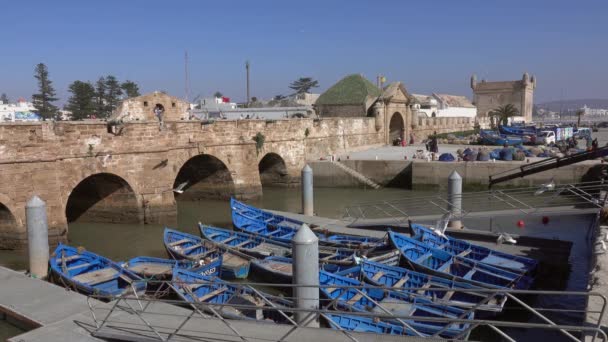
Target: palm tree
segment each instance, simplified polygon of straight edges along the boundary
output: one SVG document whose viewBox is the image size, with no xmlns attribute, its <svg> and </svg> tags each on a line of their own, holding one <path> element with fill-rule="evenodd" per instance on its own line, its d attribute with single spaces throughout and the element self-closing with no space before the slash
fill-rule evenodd
<svg viewBox="0 0 608 342">
<path fill-rule="evenodd" d="M 497 118 L 499 123 L 503 125 L 507 125 L 510 117 L 519 116 L 519 111 L 515 106 L 511 104 L 506 104 L 508 105 L 500 106 L 489 113 L 489 115 Z"/>
<path fill-rule="evenodd" d="M 581 118 L 584 114 L 585 116 L 585 111 L 582 109 L 580 109 L 576 111 L 576 114 L 578 118 L 577 123 L 577 127 L 580 127 Z"/>
<path fill-rule="evenodd" d="M 302 77 L 297 80 L 293 82 L 289 85 L 289 88 L 293 89 L 296 93 L 297 94 L 308 93 L 312 88 L 316 88 L 320 85 L 318 85 L 318 81 L 315 80 L 310 77 Z"/>
</svg>

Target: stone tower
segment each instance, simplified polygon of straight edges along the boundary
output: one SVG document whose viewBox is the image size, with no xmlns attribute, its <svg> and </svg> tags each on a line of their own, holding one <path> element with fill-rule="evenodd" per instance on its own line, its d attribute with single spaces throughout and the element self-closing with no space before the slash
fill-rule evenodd
<svg viewBox="0 0 608 342">
<path fill-rule="evenodd" d="M 488 116 L 488 113 L 500 106 L 511 104 L 517 108 L 526 122 L 532 122 L 533 97 L 533 93 L 536 86 L 536 78 L 524 72 L 521 80 L 515 81 L 501 81 L 487 82 L 482 79 L 481 82 L 477 82 L 476 74 L 471 76 L 470 85 L 473 92 L 474 104 L 477 106 L 478 116 L 483 117 Z"/>
</svg>

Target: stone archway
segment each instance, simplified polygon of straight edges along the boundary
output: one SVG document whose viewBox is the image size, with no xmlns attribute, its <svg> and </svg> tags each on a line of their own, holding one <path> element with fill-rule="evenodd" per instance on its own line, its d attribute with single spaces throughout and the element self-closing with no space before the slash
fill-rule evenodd
<svg viewBox="0 0 608 342">
<path fill-rule="evenodd" d="M 286 165 L 284 160 L 281 156 L 276 153 L 268 153 L 259 161 L 258 167 L 260 178 L 262 186 L 289 186 L 289 177 Z"/>
<path fill-rule="evenodd" d="M 8 206 L 0 202 L 0 249 L 15 249 L 21 245 L 21 243 L 19 240 L 19 229 L 17 220 L 11 211 Z"/>
<path fill-rule="evenodd" d="M 402 115 L 398 112 L 395 112 L 391 117 L 389 125 L 389 144 L 393 144 L 393 141 L 398 138 L 404 139 L 405 125 Z"/>
<path fill-rule="evenodd" d="M 207 154 L 202 154 L 191 158 L 181 167 L 174 182 L 174 192 L 176 199 L 185 200 L 216 199 L 223 199 L 230 198 L 235 192 L 234 182 L 232 176 L 225 163 L 217 157 Z"/>
<path fill-rule="evenodd" d="M 143 222 L 143 212 L 138 200 L 137 195 L 130 184 L 126 180 L 121 177 L 111 173 L 96 173 L 85 178 L 76 185 L 68 197 L 65 209 L 66 218 L 68 223 L 77 220 L 87 222 L 120 223 L 139 223 Z"/>
</svg>

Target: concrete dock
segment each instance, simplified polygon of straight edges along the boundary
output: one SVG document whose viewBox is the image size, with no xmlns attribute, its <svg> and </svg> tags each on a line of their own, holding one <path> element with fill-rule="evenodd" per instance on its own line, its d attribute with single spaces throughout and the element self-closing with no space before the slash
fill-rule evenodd
<svg viewBox="0 0 608 342">
<path fill-rule="evenodd" d="M 352 341 L 349 335 L 362 342 L 387 341 L 434 341 L 435 339 L 424 339 L 413 337 L 353 332 L 346 334 L 337 330 L 302 327 L 294 330 L 294 326 L 259 322 L 228 320 L 223 321 L 215 318 L 194 315 L 185 325 L 181 325 L 192 312 L 189 308 L 181 307 L 167 303 L 153 301 L 147 307 L 144 302 L 143 311 L 136 300 L 128 300 L 131 307 L 138 310 L 139 316 L 131 309 L 125 300 L 119 301 L 113 311 L 114 302 L 107 303 L 91 300 L 93 311 L 89 308 L 86 296 L 67 290 L 45 281 L 31 278 L 23 274 L 0 266 L 0 310 L 12 323 L 19 324 L 29 332 L 7 339 L 11 342 L 26 342 L 43 341 L 48 342 L 120 340 L 125 341 L 162 341 L 179 328 L 179 333 L 173 336 L 171 341 L 244 341 L 259 342 L 277 341 L 282 337 L 293 331 L 281 341 L 291 342 L 300 341 L 324 341 L 343 342 Z M 97 327 L 106 316 L 108 318 L 105 325 Z M 238 336 L 232 329 L 238 331 Z M 93 312 L 97 320 L 93 319 Z"/>
</svg>

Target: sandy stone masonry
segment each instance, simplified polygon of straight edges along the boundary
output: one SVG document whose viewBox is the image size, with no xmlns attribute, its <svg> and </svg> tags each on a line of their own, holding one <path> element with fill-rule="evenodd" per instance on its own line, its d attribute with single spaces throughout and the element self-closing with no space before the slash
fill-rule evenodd
<svg viewBox="0 0 608 342">
<path fill-rule="evenodd" d="M 230 173 L 232 194 L 243 199 L 260 196 L 262 191 L 258 166 L 263 157 L 270 153 L 278 155 L 283 161 L 289 178 L 298 182 L 300 171 L 306 160 L 354 148 L 384 143 L 384 132 L 376 128 L 374 118 L 333 118 L 320 120 L 303 119 L 268 121 L 256 120 L 222 121 L 204 123 L 197 121 L 167 121 L 163 131 L 159 131 L 158 121 L 142 121 L 126 123 L 119 136 L 110 132 L 104 122 L 53 122 L 13 124 L 0 124 L 0 248 L 17 248 L 23 246 L 26 239 L 25 222 L 25 203 L 34 193 L 47 202 L 51 241 L 67 239 L 66 212 L 70 196 L 83 180 L 97 177 L 87 189 L 92 193 L 90 198 L 78 193 L 78 203 L 88 201 L 96 215 L 111 218 L 115 212 L 118 219 L 128 211 L 131 221 L 170 224 L 175 222 L 176 206 L 173 188 L 179 172 L 190 159 L 202 155 L 210 155 L 220 160 Z M 261 150 L 257 151 L 253 137 L 259 132 L 265 136 L 265 142 Z M 109 194 L 107 188 L 124 184 L 124 189 Z M 132 201 L 123 201 L 136 208 L 125 208 L 122 200 L 132 192 Z"/>
</svg>

